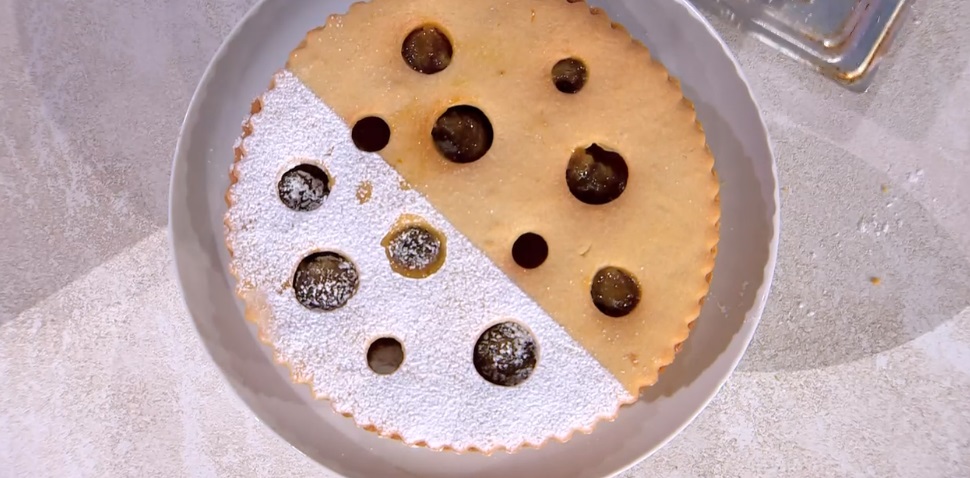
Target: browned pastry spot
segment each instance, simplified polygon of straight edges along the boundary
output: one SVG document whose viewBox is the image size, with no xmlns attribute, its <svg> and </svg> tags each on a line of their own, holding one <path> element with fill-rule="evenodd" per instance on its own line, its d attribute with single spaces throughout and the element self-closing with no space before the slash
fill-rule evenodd
<svg viewBox="0 0 970 478">
<path fill-rule="evenodd" d="M 373 184 L 369 181 L 362 181 L 358 186 L 356 191 L 355 196 L 359 204 L 363 205 L 370 201 L 373 193 Z"/>
</svg>

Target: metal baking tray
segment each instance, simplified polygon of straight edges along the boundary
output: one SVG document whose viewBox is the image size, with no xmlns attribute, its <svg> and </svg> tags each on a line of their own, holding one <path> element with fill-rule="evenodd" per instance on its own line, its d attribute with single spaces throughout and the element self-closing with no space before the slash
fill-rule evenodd
<svg viewBox="0 0 970 478">
<path fill-rule="evenodd" d="M 811 65 L 824 75 L 855 91 L 865 91 L 871 82 L 879 61 L 888 49 L 893 38 L 903 23 L 912 0 L 692 0 L 698 7 L 739 26 L 752 33 L 766 43 L 796 59 Z"/>
</svg>

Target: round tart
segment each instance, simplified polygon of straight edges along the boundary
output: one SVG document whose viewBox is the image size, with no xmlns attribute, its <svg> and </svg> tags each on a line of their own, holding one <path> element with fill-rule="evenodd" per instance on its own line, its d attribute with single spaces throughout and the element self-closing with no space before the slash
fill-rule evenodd
<svg viewBox="0 0 970 478">
<path fill-rule="evenodd" d="M 687 336 L 709 286 L 718 235 L 718 185 L 704 135 L 677 83 L 624 29 L 582 2 L 559 0 L 376 0 L 358 4 L 309 33 L 253 107 L 237 147 L 227 199 L 227 241 L 246 314 L 293 378 L 362 427 L 416 446 L 463 451 L 515 450 L 589 431 L 655 382 Z"/>
</svg>

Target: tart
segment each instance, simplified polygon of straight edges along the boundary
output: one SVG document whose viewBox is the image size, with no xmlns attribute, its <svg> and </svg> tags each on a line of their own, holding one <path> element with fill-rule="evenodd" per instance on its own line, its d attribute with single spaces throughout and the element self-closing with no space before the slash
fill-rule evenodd
<svg viewBox="0 0 970 478">
<path fill-rule="evenodd" d="M 375 0 L 357 4 L 307 35 L 253 106 L 236 147 L 225 223 L 232 270 L 248 318 L 294 380 L 364 428 L 410 444 L 440 450 L 514 451 L 590 430 L 653 384 L 687 337 L 709 287 L 718 237 L 719 201 L 713 159 L 691 103 L 684 98 L 677 81 L 626 30 L 583 2 L 560 0 Z"/>
</svg>

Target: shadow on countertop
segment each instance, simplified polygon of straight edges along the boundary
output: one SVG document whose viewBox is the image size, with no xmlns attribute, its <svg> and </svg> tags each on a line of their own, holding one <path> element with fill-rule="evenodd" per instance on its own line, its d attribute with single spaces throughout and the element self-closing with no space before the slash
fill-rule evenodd
<svg viewBox="0 0 970 478">
<path fill-rule="evenodd" d="M 792 127 L 771 126 L 782 184 L 782 238 L 774 285 L 765 314 L 740 370 L 764 372 L 789 371 L 823 368 L 866 358 L 910 342 L 951 319 L 970 306 L 970 264 L 958 244 L 918 201 L 910 196 L 903 185 L 892 184 L 887 176 L 839 147 Z M 908 178 L 910 187 L 921 179 L 918 172 Z"/>
<path fill-rule="evenodd" d="M 167 223 L 168 186 L 175 141 L 188 101 L 207 63 L 226 34 L 256 0 L 199 2 L 180 0 L 173 2 L 86 2 L 66 4 L 59 2 L 15 2 L 9 8 L 14 14 L 0 19 L 0 25 L 16 34 L 11 45 L 0 45 L 0 59 L 7 68 L 0 71 L 0 169 L 0 202 L 13 206 L 0 217 L 0 269 L 5 280 L 0 287 L 0 326 L 117 254 L 124 251 Z"/>
</svg>

